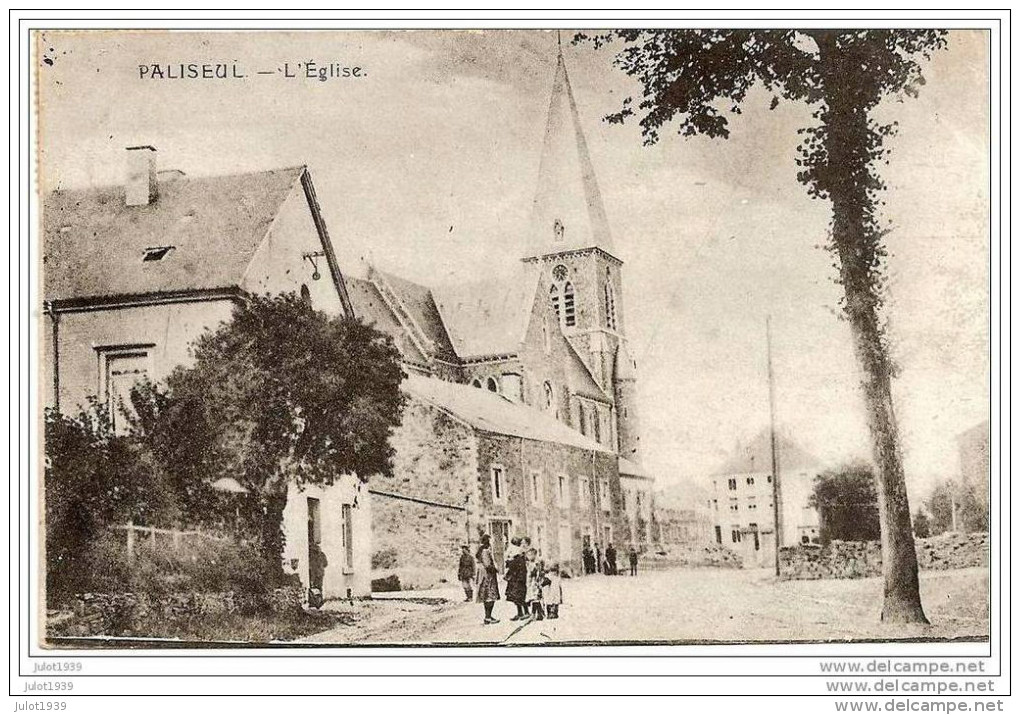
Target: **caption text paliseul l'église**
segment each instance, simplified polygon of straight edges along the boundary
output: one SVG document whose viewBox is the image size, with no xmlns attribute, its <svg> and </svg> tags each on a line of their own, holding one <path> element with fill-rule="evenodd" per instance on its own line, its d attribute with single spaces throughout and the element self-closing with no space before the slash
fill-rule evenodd
<svg viewBox="0 0 1020 715">
<path fill-rule="evenodd" d="M 141 64 L 137 66 L 138 78 L 142 80 L 243 80 L 255 77 L 274 77 L 324 82 L 339 79 L 360 79 L 368 76 L 367 68 L 335 62 L 318 62 L 309 60 L 300 62 L 286 62 L 273 66 L 249 67 L 237 62 L 219 63 L 161 63 Z"/>
</svg>

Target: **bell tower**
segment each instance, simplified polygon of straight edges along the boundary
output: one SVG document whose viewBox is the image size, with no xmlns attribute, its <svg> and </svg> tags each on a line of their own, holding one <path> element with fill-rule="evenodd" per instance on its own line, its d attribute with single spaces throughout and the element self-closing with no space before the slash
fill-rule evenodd
<svg viewBox="0 0 1020 715">
<path fill-rule="evenodd" d="M 561 48 L 558 53 L 524 261 L 536 265 L 539 273 L 539 289 L 547 295 L 559 318 L 561 328 L 608 396 L 614 398 L 615 357 L 624 333 L 621 273 L 622 263 L 614 254 L 613 243 L 598 183 L 589 153 Z"/>
</svg>

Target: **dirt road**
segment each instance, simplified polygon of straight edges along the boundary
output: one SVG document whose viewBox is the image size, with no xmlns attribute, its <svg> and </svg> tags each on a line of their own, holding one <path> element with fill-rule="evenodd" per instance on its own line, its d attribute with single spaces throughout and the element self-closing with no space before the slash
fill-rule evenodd
<svg viewBox="0 0 1020 715">
<path fill-rule="evenodd" d="M 922 573 L 922 597 L 932 627 L 888 627 L 879 622 L 881 583 L 879 579 L 779 582 L 767 571 L 679 569 L 641 573 L 637 576 L 591 576 L 563 582 L 564 600 L 560 619 L 520 624 L 509 620 L 515 609 L 504 601 L 497 604 L 495 614 L 501 623 L 483 626 L 481 604 L 464 603 L 458 589 L 429 594 L 431 599 L 378 601 L 360 607 L 363 613 L 357 625 L 341 627 L 303 639 L 303 643 L 344 644 L 501 644 L 514 645 L 658 642 L 744 642 L 857 640 L 925 638 L 980 640 L 988 637 L 988 570 L 978 569 Z"/>
</svg>

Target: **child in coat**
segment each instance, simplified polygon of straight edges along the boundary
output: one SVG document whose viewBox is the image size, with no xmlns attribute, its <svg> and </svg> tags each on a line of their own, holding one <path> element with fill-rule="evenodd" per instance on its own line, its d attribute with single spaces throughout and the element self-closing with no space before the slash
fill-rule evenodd
<svg viewBox="0 0 1020 715">
<path fill-rule="evenodd" d="M 526 553 L 526 567 L 527 571 L 526 592 L 526 601 L 531 611 L 533 619 L 542 621 L 544 617 L 542 605 L 542 584 L 544 577 L 543 563 L 537 559 L 537 550 L 531 547 Z"/>
<path fill-rule="evenodd" d="M 542 591 L 547 617 L 550 619 L 557 619 L 559 606 L 563 601 L 560 568 L 559 564 L 554 564 L 549 571 L 545 574 L 544 585 Z"/>
</svg>

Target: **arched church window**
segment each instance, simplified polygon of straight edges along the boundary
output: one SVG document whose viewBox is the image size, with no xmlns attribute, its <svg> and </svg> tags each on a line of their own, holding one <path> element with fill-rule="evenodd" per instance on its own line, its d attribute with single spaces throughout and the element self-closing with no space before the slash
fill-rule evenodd
<svg viewBox="0 0 1020 715">
<path fill-rule="evenodd" d="M 549 329 L 548 320 L 547 316 L 543 316 L 542 323 L 542 333 L 544 353 L 551 354 L 551 337 Z"/>
<path fill-rule="evenodd" d="M 545 409 L 552 409 L 555 401 L 554 392 L 551 384 L 549 381 L 545 381 L 543 385 L 545 405 Z"/>
<path fill-rule="evenodd" d="M 487 389 L 491 392 L 498 392 L 499 388 L 497 380 L 493 377 L 489 376 L 491 377 L 487 378 L 486 385 Z"/>
<path fill-rule="evenodd" d="M 558 244 L 563 242 L 564 234 L 564 225 L 560 219 L 555 219 L 553 223 L 554 243 Z"/>
<path fill-rule="evenodd" d="M 614 330 L 617 328 L 617 320 L 615 300 L 615 293 L 612 282 L 612 275 L 607 267 L 604 289 L 605 319 L 607 328 Z"/>
<path fill-rule="evenodd" d="M 472 386 L 477 388 L 481 388 L 482 384 L 480 380 L 476 378 L 472 382 Z"/>
<path fill-rule="evenodd" d="M 311 300 L 310 291 L 306 284 L 302 284 L 300 287 L 300 296 L 301 300 L 307 304 L 311 304 Z"/>
<path fill-rule="evenodd" d="M 572 283 L 568 282 L 564 285 L 563 296 L 563 322 L 568 327 L 572 327 L 576 325 L 576 321 L 574 295 L 574 290 Z"/>
<path fill-rule="evenodd" d="M 555 284 L 550 287 L 550 300 L 558 320 L 561 320 L 560 305 L 560 290 L 558 285 Z"/>
</svg>

